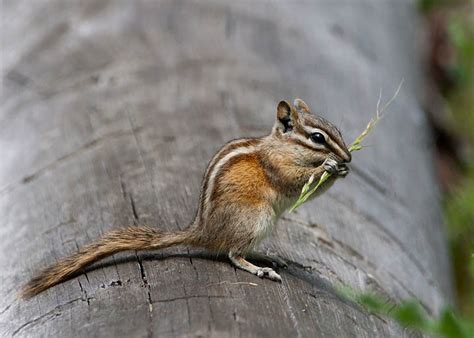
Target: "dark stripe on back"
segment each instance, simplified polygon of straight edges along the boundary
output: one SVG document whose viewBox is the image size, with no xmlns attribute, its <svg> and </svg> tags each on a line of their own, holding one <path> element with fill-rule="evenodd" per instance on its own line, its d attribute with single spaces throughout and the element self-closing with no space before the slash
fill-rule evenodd
<svg viewBox="0 0 474 338">
<path fill-rule="evenodd" d="M 201 195 L 201 203 L 200 208 L 201 212 L 200 217 L 202 217 L 202 212 L 204 208 L 205 198 L 205 193 L 208 187 L 209 182 L 209 175 L 220 160 L 230 153 L 234 150 L 243 147 L 255 146 L 261 143 L 261 139 L 242 139 L 240 140 L 233 140 L 224 145 L 210 161 L 204 177 Z M 231 144 L 229 144 L 236 141 L 238 142 Z M 225 167 L 226 165 L 222 166 Z M 211 194 L 212 197 L 212 191 Z"/>
<path fill-rule="evenodd" d="M 239 162 L 246 159 L 254 159 L 257 155 L 253 153 L 250 154 L 243 154 L 237 155 L 233 157 L 222 166 L 216 174 L 215 177 L 215 183 L 213 189 L 210 196 L 211 196 L 211 200 L 215 200 L 219 198 L 218 192 L 219 182 L 220 180 L 227 171 L 233 166 Z"/>
</svg>

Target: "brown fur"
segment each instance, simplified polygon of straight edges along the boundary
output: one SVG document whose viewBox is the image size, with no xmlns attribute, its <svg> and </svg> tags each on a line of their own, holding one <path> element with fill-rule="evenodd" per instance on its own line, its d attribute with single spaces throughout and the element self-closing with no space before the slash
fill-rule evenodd
<svg viewBox="0 0 474 338">
<path fill-rule="evenodd" d="M 192 245 L 194 242 L 193 232 L 188 231 L 169 233 L 163 232 L 158 229 L 142 226 L 144 227 L 132 227 L 120 230 L 115 230 L 110 232 L 100 239 L 84 247 L 74 254 L 59 261 L 55 264 L 42 271 L 30 280 L 23 288 L 20 293 L 22 297 L 29 298 L 53 286 L 66 280 L 94 262 L 118 252 L 129 250 L 159 249 L 179 244 L 188 244 Z"/>
<path fill-rule="evenodd" d="M 256 153 L 239 155 L 233 158 L 222 167 L 216 177 L 216 184 L 211 195 L 211 199 L 217 202 L 226 202 L 230 200 L 243 204 L 252 206 L 263 202 L 268 189 L 272 188 L 265 172 Z"/>
<path fill-rule="evenodd" d="M 229 142 L 226 146 L 221 148 L 215 156 L 211 160 L 206 170 L 205 177 L 203 180 L 200 202 L 200 207 L 198 212 L 199 220 L 202 221 L 201 215 L 200 211 L 204 208 L 204 199 L 202 195 L 207 189 L 209 181 L 207 178 L 208 174 L 212 171 L 219 160 L 220 160 L 228 154 L 237 148 L 241 147 L 250 146 L 254 146 L 262 142 L 258 139 L 240 139 Z"/>
<path fill-rule="evenodd" d="M 277 107 L 277 118 L 271 135 L 256 139 L 242 139 L 229 142 L 212 158 L 204 175 L 200 201 L 194 223 L 184 231 L 165 232 L 149 227 L 135 227 L 113 231 L 39 273 L 22 288 L 21 295 L 26 298 L 31 297 L 49 288 L 70 278 L 98 260 L 122 251 L 158 249 L 180 244 L 202 247 L 214 252 L 225 252 L 242 268 L 255 274 L 257 268 L 241 258 L 260 242 L 272 228 L 276 219 L 285 207 L 287 202 L 297 197 L 302 187 L 313 174 L 316 182 L 324 172 L 323 163 L 328 157 L 341 162 L 350 158 L 349 153 L 340 133 L 334 126 L 325 120 L 309 113 L 309 107 L 300 99 L 294 107 L 282 100 Z M 325 131 L 333 144 L 317 145 L 310 142 L 303 126 L 311 126 Z"/>
</svg>

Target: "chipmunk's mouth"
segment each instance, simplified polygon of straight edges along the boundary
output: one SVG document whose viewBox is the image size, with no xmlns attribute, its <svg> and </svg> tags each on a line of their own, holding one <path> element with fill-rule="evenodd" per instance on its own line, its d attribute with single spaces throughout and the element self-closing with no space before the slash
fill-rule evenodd
<svg viewBox="0 0 474 338">
<path fill-rule="evenodd" d="M 346 157 L 343 161 L 343 163 L 350 163 L 352 159 L 352 155 L 348 150 L 345 155 Z"/>
</svg>

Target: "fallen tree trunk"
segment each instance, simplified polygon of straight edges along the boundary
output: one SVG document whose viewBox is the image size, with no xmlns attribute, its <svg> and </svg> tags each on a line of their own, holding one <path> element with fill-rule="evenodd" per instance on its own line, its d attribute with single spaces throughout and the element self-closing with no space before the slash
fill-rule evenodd
<svg viewBox="0 0 474 338">
<path fill-rule="evenodd" d="M 2 5 L 2 94 L 0 120 L 1 161 L 0 166 L 0 269 L 0 334 L 19 336 L 273 336 L 400 336 L 411 335 L 393 323 L 367 313 L 336 295 L 336 285 L 349 285 L 358 290 L 374 290 L 397 300 L 416 296 L 429 313 L 436 313 L 451 297 L 449 266 L 443 237 L 428 127 L 416 96 L 423 87 L 414 32 L 418 24 L 412 2 L 346 1 L 283 2 L 219 1 L 108 1 L 68 2 L 50 0 L 38 2 L 12 1 Z M 370 138 L 375 146 L 354 155 L 351 174 L 320 198 L 283 217 L 274 236 L 264 243 L 261 251 L 271 251 L 290 261 L 288 269 L 281 269 L 282 285 L 234 269 L 226 260 L 210 260 L 202 251 L 179 248 L 157 252 L 123 253 L 30 300 L 20 301 L 14 295 L 33 273 L 111 229 L 131 224 L 147 224 L 166 229 L 180 229 L 191 221 L 197 203 L 201 178 L 208 160 L 224 142 L 236 137 L 261 135 L 270 132 L 278 100 L 300 97 L 329 119 L 341 125 L 346 141 L 351 142 L 373 115 L 380 87 L 390 96 L 402 77 L 406 82 L 390 113 Z"/>
</svg>

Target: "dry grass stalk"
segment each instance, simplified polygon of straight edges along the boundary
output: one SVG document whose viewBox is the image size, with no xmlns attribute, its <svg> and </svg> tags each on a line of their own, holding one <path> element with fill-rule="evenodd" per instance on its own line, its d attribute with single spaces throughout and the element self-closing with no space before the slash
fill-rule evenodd
<svg viewBox="0 0 474 338">
<path fill-rule="evenodd" d="M 362 142 L 372 130 L 384 115 L 387 109 L 395 99 L 398 95 L 404 81 L 402 80 L 394 94 L 387 103 L 380 107 L 381 99 L 382 95 L 382 91 L 380 91 L 376 109 L 376 116 L 370 120 L 365 129 L 351 144 L 349 147 L 349 151 L 352 152 L 357 151 L 363 149 Z M 314 176 L 311 176 L 307 183 L 304 186 L 298 199 L 292 207 L 291 206 L 290 212 L 292 212 L 308 200 L 310 196 L 314 194 L 319 187 L 333 175 L 325 171 L 315 186 L 311 188 L 314 180 Z"/>
</svg>

